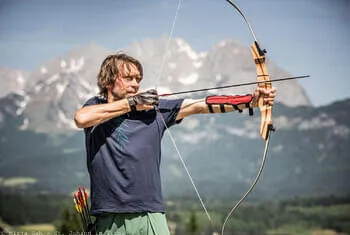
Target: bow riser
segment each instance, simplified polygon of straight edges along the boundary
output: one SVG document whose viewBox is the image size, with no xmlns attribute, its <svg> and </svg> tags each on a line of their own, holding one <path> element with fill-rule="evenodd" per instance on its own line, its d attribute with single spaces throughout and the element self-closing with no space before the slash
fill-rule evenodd
<svg viewBox="0 0 350 235">
<path fill-rule="evenodd" d="M 252 44 L 251 49 L 252 55 L 255 62 L 258 82 L 265 81 L 264 83 L 260 83 L 257 85 L 261 88 L 267 89 L 271 89 L 272 87 L 270 80 L 270 78 L 266 64 L 265 51 L 261 50 L 257 42 L 256 41 Z M 272 106 L 268 105 L 265 104 L 263 98 L 260 98 L 258 102 L 258 106 L 261 114 L 261 118 L 260 135 L 262 139 L 266 141 L 268 137 L 271 130 L 273 130 L 272 121 Z"/>
</svg>

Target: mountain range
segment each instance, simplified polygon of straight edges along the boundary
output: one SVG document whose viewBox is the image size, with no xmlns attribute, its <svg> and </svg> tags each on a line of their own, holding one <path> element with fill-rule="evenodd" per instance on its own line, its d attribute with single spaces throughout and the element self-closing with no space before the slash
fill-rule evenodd
<svg viewBox="0 0 350 235">
<path fill-rule="evenodd" d="M 6 191 L 23 191 L 35 193 L 70 193 L 79 185 L 88 185 L 89 181 L 85 163 L 84 138 L 82 131 L 76 128 L 73 121 L 74 112 L 90 97 L 97 94 L 96 77 L 101 62 L 106 55 L 114 52 L 95 45 L 86 45 L 75 49 L 65 55 L 43 63 L 39 68 L 33 71 L 26 71 L 4 68 L 0 68 L 0 80 L 2 85 L 0 92 L 0 189 Z M 277 100 L 274 110 L 273 118 L 277 131 L 272 134 L 268 158 L 261 180 L 251 197 L 258 199 L 283 198 L 298 195 L 310 196 L 335 194 L 342 195 L 350 193 L 347 181 L 350 175 L 349 158 L 350 148 L 348 144 L 350 132 L 349 110 L 350 100 L 341 101 L 322 107 L 312 107 L 305 91 L 295 80 L 273 84 L 278 88 Z M 265 144 L 259 137 L 260 116 L 257 110 L 252 118 L 246 113 L 230 113 L 214 115 L 199 115 L 186 118 L 181 125 L 172 128 L 172 133 L 183 157 L 198 187 L 199 191 L 209 198 L 225 198 L 238 197 L 251 183 L 257 172 Z M 136 42 L 123 50 L 140 60 L 144 67 L 144 78 L 142 82 L 142 89 L 157 87 L 159 93 L 164 93 L 246 82 L 256 80 L 255 68 L 248 48 L 233 40 L 224 40 L 215 45 L 207 52 L 195 52 L 184 39 L 176 38 L 169 43 L 165 37 L 160 39 L 146 39 L 140 42 Z M 193 191 L 170 140 L 166 135 L 163 144 L 162 175 L 165 196 L 195 196 Z M 201 97 L 211 94 L 244 94 L 252 91 L 254 86 L 195 94 L 188 97 Z M 272 78 L 292 76 L 269 60 L 268 67 Z"/>
</svg>

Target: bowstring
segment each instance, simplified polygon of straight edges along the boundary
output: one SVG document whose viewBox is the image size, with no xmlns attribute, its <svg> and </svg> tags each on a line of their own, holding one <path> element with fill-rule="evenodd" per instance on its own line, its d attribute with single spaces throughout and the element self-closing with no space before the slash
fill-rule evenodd
<svg viewBox="0 0 350 235">
<path fill-rule="evenodd" d="M 177 20 L 178 14 L 182 5 L 183 1 L 184 0 L 179 0 L 178 2 L 176 11 L 173 19 L 171 28 L 169 34 L 168 39 L 166 45 L 165 52 L 161 62 L 160 71 L 159 69 L 159 74 L 157 77 L 156 84 L 156 88 L 155 86 L 156 90 L 158 85 L 159 85 L 161 76 L 162 76 L 166 60 L 167 60 L 169 52 L 170 45 L 173 37 L 173 33 L 174 33 Z"/>
<path fill-rule="evenodd" d="M 210 215 L 202 199 L 195 183 L 194 182 L 193 178 L 181 154 L 174 138 L 165 121 L 163 116 L 157 106 L 156 108 L 160 115 L 162 121 L 166 128 L 168 135 L 170 139 L 183 166 L 191 183 L 200 202 L 202 207 L 203 208 L 208 219 L 214 231 L 215 231 L 215 227 Z"/>
<path fill-rule="evenodd" d="M 167 131 L 169 137 L 181 162 L 192 185 L 203 209 L 214 231 L 215 231 L 215 229 L 214 224 L 208 211 L 204 203 L 195 183 L 191 174 L 180 152 L 172 133 L 166 123 L 162 114 L 157 106 L 155 106 L 156 111 L 160 114 L 161 119 Z M 162 76 L 167 58 L 168 58 L 170 45 L 173 38 L 174 33 L 179 11 L 180 11 L 183 1 L 184 0 L 179 0 L 178 2 L 176 11 L 173 19 L 171 28 L 169 34 L 168 39 L 165 50 L 165 53 L 162 60 L 159 72 L 159 76 L 157 76 L 156 85 L 156 90 L 159 85 L 161 76 Z"/>
</svg>

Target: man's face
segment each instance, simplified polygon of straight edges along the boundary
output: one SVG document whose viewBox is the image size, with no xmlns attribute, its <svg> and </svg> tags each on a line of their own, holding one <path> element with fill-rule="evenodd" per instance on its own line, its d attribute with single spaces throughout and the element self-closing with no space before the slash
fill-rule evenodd
<svg viewBox="0 0 350 235">
<path fill-rule="evenodd" d="M 116 76 L 115 82 L 112 87 L 108 89 L 108 96 L 112 98 L 114 102 L 115 101 L 118 100 L 134 95 L 138 92 L 139 86 L 139 84 L 142 78 L 140 72 L 135 65 L 131 63 L 127 64 L 126 63 L 121 65 L 119 69 L 120 73 L 117 77 Z"/>
</svg>

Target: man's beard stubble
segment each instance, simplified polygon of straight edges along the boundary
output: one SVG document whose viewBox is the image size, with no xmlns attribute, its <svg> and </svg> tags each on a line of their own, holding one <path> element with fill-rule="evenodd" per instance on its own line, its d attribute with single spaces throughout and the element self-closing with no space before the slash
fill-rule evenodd
<svg viewBox="0 0 350 235">
<path fill-rule="evenodd" d="M 121 94 L 112 90 L 111 93 L 113 101 L 115 101 L 123 99 L 127 97 L 127 94 Z"/>
</svg>

